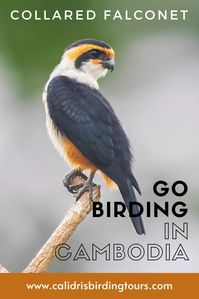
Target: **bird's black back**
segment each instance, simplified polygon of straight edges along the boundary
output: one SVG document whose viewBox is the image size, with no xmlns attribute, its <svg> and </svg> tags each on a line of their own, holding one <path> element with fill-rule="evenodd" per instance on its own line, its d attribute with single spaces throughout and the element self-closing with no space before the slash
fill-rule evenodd
<svg viewBox="0 0 199 299">
<path fill-rule="evenodd" d="M 64 136 L 68 137 L 71 141 L 82 153 L 89 160 L 98 168 L 118 184 L 120 182 L 129 178 L 132 182 L 137 190 L 139 191 L 138 185 L 131 172 L 131 167 L 132 155 L 130 149 L 129 141 L 111 105 L 97 89 L 92 88 L 85 84 L 80 83 L 75 80 L 65 76 L 59 76 L 53 79 L 52 79 L 47 88 L 47 102 L 50 115 L 56 127 Z"/>
<path fill-rule="evenodd" d="M 140 194 L 140 191 L 138 184 L 131 171 L 131 166 L 132 156 L 128 139 L 113 109 L 110 104 L 99 91 L 65 76 L 60 76 L 51 80 L 47 89 L 47 103 L 50 116 L 56 128 L 62 135 L 67 137 L 79 149 L 81 153 L 99 169 L 114 181 L 116 182 L 129 210 L 129 202 L 136 202 L 136 197 L 133 189 L 133 185 Z M 132 221 L 138 234 L 144 234 L 145 232 L 141 217 L 132 217 Z M 135 206 L 134 211 L 139 212 L 138 207 Z"/>
</svg>

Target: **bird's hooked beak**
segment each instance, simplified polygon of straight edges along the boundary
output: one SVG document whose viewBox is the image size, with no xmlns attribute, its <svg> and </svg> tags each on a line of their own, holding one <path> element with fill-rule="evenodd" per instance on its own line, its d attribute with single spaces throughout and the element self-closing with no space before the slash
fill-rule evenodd
<svg viewBox="0 0 199 299">
<path fill-rule="evenodd" d="M 115 62 L 113 58 L 107 60 L 104 60 L 102 63 L 103 67 L 111 71 L 112 72 L 113 71 L 115 66 Z"/>
</svg>

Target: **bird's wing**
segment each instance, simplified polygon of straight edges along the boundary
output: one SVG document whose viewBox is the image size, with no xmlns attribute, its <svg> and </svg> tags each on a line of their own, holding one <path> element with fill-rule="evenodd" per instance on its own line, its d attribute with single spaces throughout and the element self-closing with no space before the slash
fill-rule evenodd
<svg viewBox="0 0 199 299">
<path fill-rule="evenodd" d="M 53 79 L 49 84 L 47 90 L 47 102 L 50 115 L 56 127 L 64 136 L 68 137 L 71 141 L 85 156 L 89 160 L 94 163 L 97 167 L 102 168 L 111 164 L 115 157 L 113 139 L 114 114 L 109 105 L 103 100 L 103 96 L 98 91 L 76 81 L 64 76 L 60 76 Z"/>
</svg>

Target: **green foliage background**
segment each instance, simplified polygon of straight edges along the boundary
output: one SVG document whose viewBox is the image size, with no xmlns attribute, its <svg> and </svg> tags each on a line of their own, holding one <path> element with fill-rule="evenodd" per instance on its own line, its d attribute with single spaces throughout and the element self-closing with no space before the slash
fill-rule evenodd
<svg viewBox="0 0 199 299">
<path fill-rule="evenodd" d="M 17 81 L 17 85 L 22 96 L 20 98 L 27 100 L 31 94 L 35 93 L 42 88 L 47 78 L 49 73 L 56 64 L 64 49 L 70 43 L 80 38 L 90 37 L 107 41 L 117 49 L 117 59 L 119 59 L 119 54 L 124 50 L 126 45 L 132 40 L 151 33 L 178 27 L 181 29 L 186 25 L 186 30 L 190 27 L 198 33 L 199 29 L 199 20 L 198 16 L 199 8 L 199 0 L 170 0 L 166 1 L 148 0 L 135 1 L 129 0 L 122 1 L 116 0 L 109 1 L 105 0 L 95 1 L 88 0 L 82 1 L 65 1 L 61 0 L 55 1 L 51 0 L 47 1 L 21 0 L 0 2 L 0 38 L 1 42 L 0 53 L 4 56 L 7 63 L 11 68 L 13 75 Z M 138 22 L 132 21 L 103 21 L 102 15 L 103 9 L 108 9 L 124 11 L 126 9 L 132 10 L 132 7 L 145 10 L 150 9 L 188 9 L 191 11 L 185 25 L 183 22 L 172 22 L 142 21 Z M 58 8 L 60 12 L 66 9 L 92 9 L 97 11 L 97 16 L 96 20 L 91 22 L 87 21 L 44 21 L 26 20 L 15 21 L 10 18 L 10 12 L 14 9 L 21 11 L 27 9 L 32 11 L 37 10 L 40 15 L 45 8 L 50 16 Z"/>
</svg>

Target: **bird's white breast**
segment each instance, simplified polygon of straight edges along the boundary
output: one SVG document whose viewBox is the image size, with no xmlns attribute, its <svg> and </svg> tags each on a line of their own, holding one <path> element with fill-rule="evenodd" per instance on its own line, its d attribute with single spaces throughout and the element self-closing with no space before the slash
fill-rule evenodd
<svg viewBox="0 0 199 299">
<path fill-rule="evenodd" d="M 49 136 L 55 147 L 62 157 L 66 158 L 64 151 L 65 141 L 66 141 L 64 137 L 58 132 L 50 116 L 47 101 L 47 92 L 48 86 L 51 80 L 56 77 L 61 76 L 66 76 L 70 78 L 75 80 L 80 83 L 85 84 L 90 87 L 95 89 L 99 89 L 98 83 L 95 79 L 79 70 L 77 70 L 71 62 L 65 59 L 60 62 L 55 68 L 51 74 L 47 83 L 46 84 L 43 94 L 43 101 L 45 109 L 46 119 L 46 125 L 48 133 Z"/>
<path fill-rule="evenodd" d="M 44 89 L 43 96 L 43 101 L 45 109 L 46 119 L 46 126 L 48 134 L 50 139 L 54 145 L 56 149 L 59 153 L 64 159 L 66 158 L 65 156 L 64 149 L 65 139 L 58 131 L 55 127 L 55 126 L 50 116 L 48 107 L 47 102 L 47 94 L 45 90 Z"/>
</svg>

